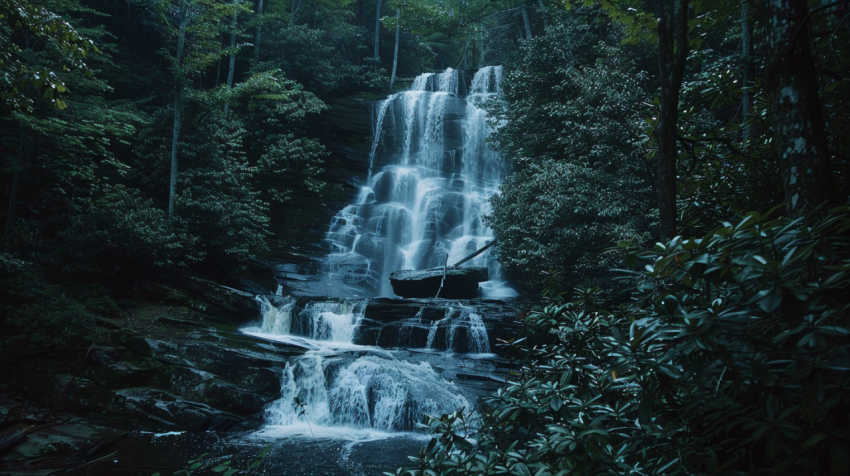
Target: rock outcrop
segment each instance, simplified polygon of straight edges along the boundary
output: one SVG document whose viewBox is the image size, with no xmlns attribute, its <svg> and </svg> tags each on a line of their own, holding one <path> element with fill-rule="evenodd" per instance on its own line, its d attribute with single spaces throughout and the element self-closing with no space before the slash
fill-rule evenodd
<svg viewBox="0 0 850 476">
<path fill-rule="evenodd" d="M 395 294 L 404 298 L 424 298 L 439 297 L 447 299 L 469 299 L 477 297 L 479 293 L 479 283 L 489 279 L 487 268 L 474 267 L 464 268 L 450 267 L 452 268 L 433 268 L 425 270 L 400 270 L 392 273 L 389 278 Z"/>
<path fill-rule="evenodd" d="M 521 324 L 516 320 L 517 309 L 501 301 L 477 299 L 473 300 L 419 299 L 404 299 L 377 298 L 369 300 L 354 342 L 363 345 L 374 345 L 385 348 L 428 348 L 436 350 L 451 350 L 455 352 L 474 352 L 481 349 L 483 342 L 474 342 L 486 333 L 486 347 L 490 352 L 500 354 L 503 349 L 501 343 L 515 337 L 521 328 Z"/>
</svg>

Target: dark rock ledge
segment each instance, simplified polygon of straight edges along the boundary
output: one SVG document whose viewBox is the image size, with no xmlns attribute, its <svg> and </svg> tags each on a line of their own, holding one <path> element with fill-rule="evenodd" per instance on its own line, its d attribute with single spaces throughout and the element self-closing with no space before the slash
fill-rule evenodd
<svg viewBox="0 0 850 476">
<path fill-rule="evenodd" d="M 280 397 L 280 374 L 290 357 L 302 354 L 306 349 L 281 343 L 263 342 L 240 334 L 234 326 L 217 317 L 219 313 L 205 314 L 183 307 L 146 305 L 126 312 L 120 319 L 100 319 L 99 338 L 86 357 L 88 347 L 30 354 L 5 360 L 0 368 L 0 474 L 45 475 L 90 463 L 109 454 L 116 443 L 133 432 L 204 431 L 234 431 L 254 429 L 260 427 L 264 406 Z"/>
</svg>

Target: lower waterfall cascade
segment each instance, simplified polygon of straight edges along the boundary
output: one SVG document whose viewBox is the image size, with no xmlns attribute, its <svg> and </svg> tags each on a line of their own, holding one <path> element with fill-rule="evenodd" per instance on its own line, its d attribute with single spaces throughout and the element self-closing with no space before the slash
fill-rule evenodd
<svg viewBox="0 0 850 476">
<path fill-rule="evenodd" d="M 281 398 L 265 409 L 265 434 L 363 438 L 415 430 L 417 423 L 424 423 L 425 415 L 437 415 L 462 410 L 468 413 L 474 411 L 474 404 L 457 385 L 445 379 L 427 362 L 400 357 L 398 351 L 353 344 L 351 340 L 360 324 L 367 300 L 338 300 L 314 301 L 298 308 L 295 298 L 277 297 L 260 297 L 262 324 L 242 329 L 244 333 L 260 338 L 302 346 L 310 350 L 289 362 L 281 378 Z M 450 352 L 452 337 L 460 327 L 466 328 L 473 351 L 490 352 L 486 331 L 478 315 L 463 306 L 450 305 L 446 309 L 446 319 L 432 323 L 432 334 L 440 322 L 452 321 L 446 335 Z M 429 333 L 428 349 L 435 348 L 434 337 Z"/>
</svg>

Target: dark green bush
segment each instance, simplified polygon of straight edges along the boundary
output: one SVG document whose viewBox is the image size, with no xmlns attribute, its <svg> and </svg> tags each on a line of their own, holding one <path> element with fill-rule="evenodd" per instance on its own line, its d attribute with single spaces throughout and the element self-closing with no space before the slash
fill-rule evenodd
<svg viewBox="0 0 850 476">
<path fill-rule="evenodd" d="M 845 234 L 850 227 L 850 214 L 846 206 L 815 218 L 779 218 L 751 212 L 736 224 L 725 223 L 702 238 L 676 239 L 645 252 L 628 242 L 621 243 L 631 267 L 645 266 L 634 278 L 636 302 L 617 307 L 601 305 L 595 290 L 585 290 L 580 299 L 564 304 L 556 300 L 526 317 L 531 338 L 541 343 L 527 349 L 528 361 L 520 376 L 488 401 L 484 423 L 474 436 L 457 430 L 462 423 L 455 414 L 431 421 L 439 436 L 403 474 L 846 474 L 850 467 L 850 295 L 850 242 Z"/>
<path fill-rule="evenodd" d="M 104 187 L 104 194 L 79 215 L 72 217 L 70 226 L 59 234 L 55 254 L 62 254 L 51 260 L 66 271 L 79 272 L 94 272 L 109 276 L 117 274 L 167 268 L 177 265 L 185 265 L 200 259 L 193 254 L 197 247 L 197 239 L 190 236 L 176 223 L 168 221 L 163 210 L 155 208 L 152 200 L 144 200 L 138 191 L 118 185 Z"/>
<path fill-rule="evenodd" d="M 22 261 L 8 254 L 0 254 L 0 325 L 4 331 L 0 335 L 0 353 L 5 354 L 52 348 L 87 346 L 94 331 L 92 320 L 95 312 L 104 313 L 114 309 L 116 305 L 100 290 L 92 287 L 67 289 L 49 283 L 34 264 Z"/>
<path fill-rule="evenodd" d="M 574 285 L 590 278 L 601 280 L 608 279 L 615 255 L 600 253 L 618 241 L 646 237 L 653 224 L 653 196 L 651 172 L 642 147 L 646 94 L 641 85 L 646 75 L 636 70 L 633 61 L 617 45 L 622 38 L 621 29 L 607 21 L 593 22 L 598 12 L 582 10 L 553 15 L 545 34 L 525 42 L 520 49 L 514 66 L 504 82 L 503 100 L 492 103 L 491 114 L 497 127 L 492 138 L 495 147 L 512 159 L 513 172 L 500 187 L 502 193 L 492 197 L 493 213 L 487 218 L 500 242 L 498 251 L 500 263 L 529 288 L 538 288 L 538 270 L 550 268 L 565 270 L 565 279 Z"/>
</svg>

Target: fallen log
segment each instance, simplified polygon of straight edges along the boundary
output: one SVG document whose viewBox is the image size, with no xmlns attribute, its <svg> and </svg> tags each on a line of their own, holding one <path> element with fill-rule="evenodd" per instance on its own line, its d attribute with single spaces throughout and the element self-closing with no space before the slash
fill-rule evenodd
<svg viewBox="0 0 850 476">
<path fill-rule="evenodd" d="M 494 239 L 478 250 L 459 261 L 452 266 L 457 267 L 476 257 L 494 245 L 499 240 Z"/>
</svg>

